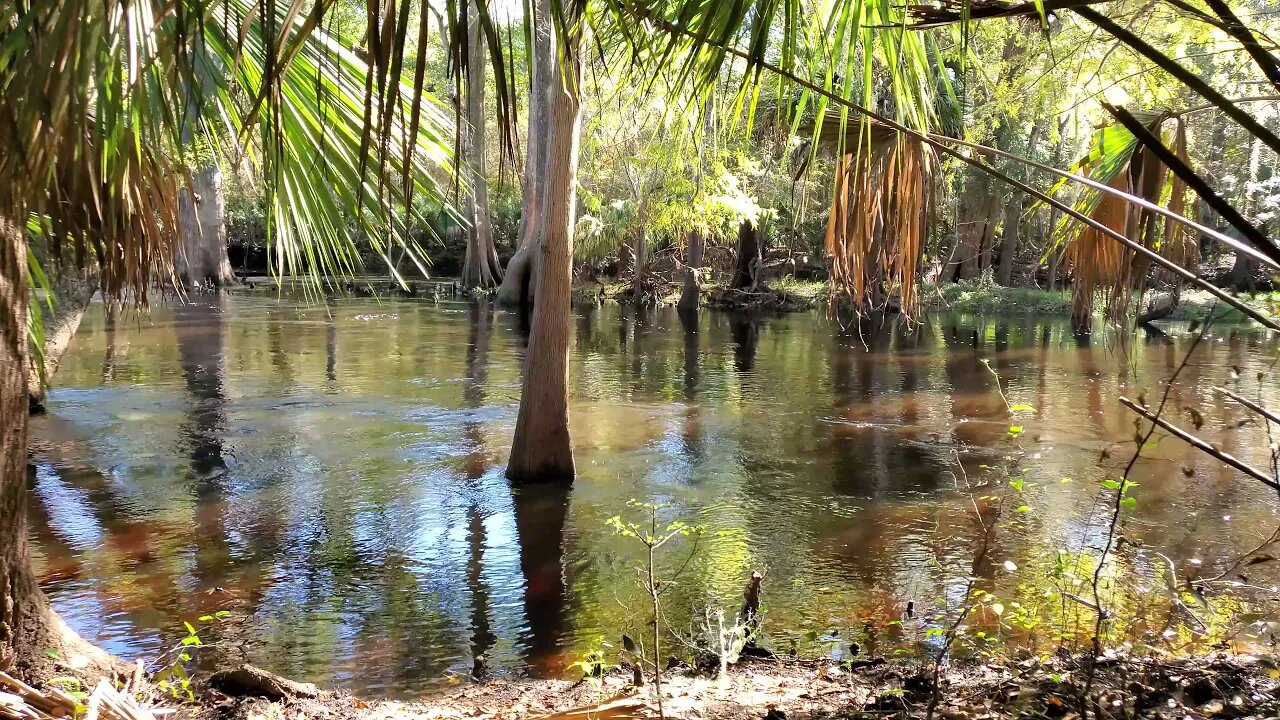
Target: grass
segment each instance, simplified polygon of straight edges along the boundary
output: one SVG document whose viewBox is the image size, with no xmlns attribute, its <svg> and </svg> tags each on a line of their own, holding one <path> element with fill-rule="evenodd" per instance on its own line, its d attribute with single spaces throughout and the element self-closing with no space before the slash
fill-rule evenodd
<svg viewBox="0 0 1280 720">
<path fill-rule="evenodd" d="M 921 288 L 922 301 L 927 310 L 949 310 L 969 314 L 995 314 L 1010 315 L 1027 314 L 1069 316 L 1071 312 L 1071 291 L 1053 291 L 1031 288 L 1003 287 L 993 283 L 977 282 L 946 283 L 936 289 L 926 286 Z"/>
<path fill-rule="evenodd" d="M 830 289 L 826 280 L 803 280 L 790 276 L 768 281 L 768 287 L 778 293 L 787 295 L 810 304 L 816 304 L 830 297 Z"/>
<path fill-rule="evenodd" d="M 1186 321 L 1203 319 L 1216 300 L 1214 296 L 1204 291 L 1184 292 L 1181 302 L 1168 319 Z M 1250 307 L 1270 317 L 1280 317 L 1280 292 L 1243 293 L 1232 293 Z M 1216 322 L 1227 323 L 1249 323 L 1253 322 L 1239 310 L 1219 302 Z"/>
</svg>

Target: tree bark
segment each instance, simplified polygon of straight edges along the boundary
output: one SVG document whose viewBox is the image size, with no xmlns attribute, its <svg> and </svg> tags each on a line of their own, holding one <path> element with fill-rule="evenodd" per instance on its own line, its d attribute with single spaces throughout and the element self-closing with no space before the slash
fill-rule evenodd
<svg viewBox="0 0 1280 720">
<path fill-rule="evenodd" d="M 1005 208 L 1003 235 L 1002 235 L 996 277 L 997 284 L 1010 287 L 1014 265 L 1021 236 L 1021 221 L 1027 206 L 1027 198 L 1021 191 L 1013 191 Z M 1026 153 L 1027 157 L 1034 157 L 1044 128 L 1042 119 L 1034 124 L 1027 138 Z M 1020 168 L 1014 171 L 1019 179 L 1026 180 L 1026 172 Z M 1012 132 L 1007 132 L 1005 136 L 1012 136 Z"/>
<path fill-rule="evenodd" d="M 181 240 L 175 265 L 179 277 L 189 288 L 207 283 L 219 288 L 236 283 L 227 252 L 227 239 L 225 221 L 225 204 L 221 186 L 222 182 L 221 171 L 215 163 L 197 171 L 192 177 L 192 187 L 182 188 L 179 194 L 179 225 Z"/>
<path fill-rule="evenodd" d="M 682 293 L 677 305 L 682 309 L 695 309 L 699 306 L 700 292 L 700 285 L 699 270 L 703 264 L 704 238 L 701 232 L 695 230 L 689 234 L 687 241 L 687 252 L 685 276 Z"/>
<path fill-rule="evenodd" d="M 572 482 L 575 472 L 569 429 L 567 385 L 573 237 L 580 124 L 580 69 L 576 39 L 557 54 L 559 71 L 547 88 L 546 111 L 548 129 L 541 204 L 534 231 L 536 291 L 528 348 L 525 361 L 522 395 L 506 477 L 516 483 Z"/>
<path fill-rule="evenodd" d="M 489 214 L 489 197 L 486 173 L 485 74 L 486 51 L 477 10 L 473 9 L 468 27 L 468 58 L 466 100 L 467 132 L 466 156 L 471 192 L 468 202 L 468 219 L 470 223 L 462 279 L 464 289 L 488 288 L 497 286 L 503 274 L 497 256 Z"/>
<path fill-rule="evenodd" d="M 633 288 L 637 291 L 641 290 L 641 285 L 649 259 L 648 244 L 648 238 L 641 222 L 641 227 L 637 228 L 633 240 L 634 263 Z"/>
<path fill-rule="evenodd" d="M 53 651 L 66 663 L 86 671 L 114 669 L 115 664 L 108 655 L 79 639 L 54 613 L 39 588 L 30 565 L 27 536 L 27 444 L 28 414 L 27 399 L 29 282 L 27 275 L 26 240 L 22 225 L 0 215 L 0 438 L 0 554 L 0 669 L 30 680 L 46 679 L 54 669 L 47 651 Z"/>
<path fill-rule="evenodd" d="M 750 220 L 743 220 L 739 227 L 737 242 L 737 261 L 734 275 L 730 287 L 734 289 L 753 288 L 757 280 L 757 273 L 762 261 L 761 248 L 757 231 Z"/>
<path fill-rule="evenodd" d="M 1020 227 L 1023 208 L 1017 193 L 1011 198 L 1005 208 L 1001 241 L 996 277 L 996 282 L 1002 286 L 1010 286 L 1014 262 L 1020 238 Z"/>
<path fill-rule="evenodd" d="M 534 296 L 534 258 L 531 250 L 533 231 L 542 196 L 542 177 L 546 159 L 547 141 L 546 96 L 555 79 L 553 74 L 554 32 L 545 2 L 535 3 L 528 130 L 526 145 L 526 159 L 523 177 L 523 207 L 518 232 L 519 246 L 509 263 L 495 299 L 499 305 L 528 307 L 532 303 Z"/>
</svg>

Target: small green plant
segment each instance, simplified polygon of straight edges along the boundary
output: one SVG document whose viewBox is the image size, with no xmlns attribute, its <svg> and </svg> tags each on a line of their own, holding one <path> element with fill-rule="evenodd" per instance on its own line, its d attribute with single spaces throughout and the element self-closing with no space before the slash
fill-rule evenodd
<svg viewBox="0 0 1280 720">
<path fill-rule="evenodd" d="M 596 692 L 596 701 L 597 707 L 603 699 L 603 679 L 605 674 L 615 666 L 608 663 L 605 649 L 611 647 L 610 644 L 601 640 L 598 646 L 590 650 L 580 658 L 569 665 L 570 670 L 579 670 L 582 674 L 581 682 L 590 683 Z"/>
<path fill-rule="evenodd" d="M 78 720 L 83 717 L 88 708 L 87 706 L 88 694 L 80 680 L 74 677 L 67 676 L 65 677 L 56 677 L 49 680 L 50 685 L 64 689 L 67 695 L 74 699 L 76 703 L 73 708 L 73 720 Z M 57 655 L 56 650 L 47 652 Z"/>
<path fill-rule="evenodd" d="M 652 656 L 647 665 L 651 666 L 660 719 L 665 717 L 662 697 L 661 678 L 661 618 L 661 595 L 676 581 L 675 577 L 664 579 L 658 578 L 657 555 L 659 550 L 675 538 L 691 536 L 695 538 L 702 536 L 702 527 L 677 520 L 672 521 L 661 527 L 659 521 L 659 512 L 663 506 L 631 499 L 626 505 L 647 514 L 647 520 L 639 523 L 625 520 L 618 514 L 612 517 L 606 522 L 618 535 L 634 539 L 645 548 L 646 562 L 642 573 L 641 586 L 650 599 L 652 615 Z M 624 648 L 636 656 L 642 668 L 646 663 L 643 647 Z M 697 548 L 695 544 L 688 555 L 691 559 Z M 687 561 L 682 567 L 688 567 Z"/>
<path fill-rule="evenodd" d="M 177 644 L 158 657 L 153 664 L 152 682 L 164 693 L 175 699 L 196 700 L 191 689 L 191 677 L 187 666 L 193 659 L 193 653 L 196 649 L 205 645 L 199 633 L 228 618 L 231 614 L 223 609 L 214 613 L 201 616 L 196 620 L 205 624 L 199 630 L 188 621 L 183 621 L 184 635 Z"/>
</svg>

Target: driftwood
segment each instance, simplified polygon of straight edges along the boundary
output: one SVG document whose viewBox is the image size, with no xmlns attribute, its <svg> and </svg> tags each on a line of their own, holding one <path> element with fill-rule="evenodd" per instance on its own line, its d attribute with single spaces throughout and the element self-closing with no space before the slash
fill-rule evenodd
<svg viewBox="0 0 1280 720">
<path fill-rule="evenodd" d="M 317 698 L 321 693 L 313 683 L 300 683 L 269 672 L 248 664 L 243 664 L 237 667 L 213 673 L 209 681 L 210 686 L 229 695 L 262 697 L 274 701 L 298 698 Z"/>
<path fill-rule="evenodd" d="M 152 711 L 139 705 L 131 695 L 116 690 L 106 678 L 101 679 L 93 691 L 86 696 L 75 697 L 61 688 L 52 686 L 40 691 L 5 673 L 0 671 L 0 718 L 7 720 L 50 720 L 56 718 L 84 718 L 88 720 L 156 720 Z"/>
</svg>

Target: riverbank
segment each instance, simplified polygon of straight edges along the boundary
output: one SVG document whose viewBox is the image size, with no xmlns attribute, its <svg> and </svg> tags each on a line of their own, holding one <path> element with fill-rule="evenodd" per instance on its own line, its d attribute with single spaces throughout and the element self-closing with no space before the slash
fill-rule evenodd
<svg viewBox="0 0 1280 720">
<path fill-rule="evenodd" d="M 643 720 L 660 717 L 705 720 L 779 720 L 886 717 L 947 719 L 1108 717 L 1125 718 L 1271 718 L 1280 712 L 1280 670 L 1272 657 L 1224 653 L 1181 658 L 1108 654 L 1091 667 L 1089 659 L 1060 654 L 1017 661 L 1002 658 L 948 667 L 937 673 L 932 665 L 871 658 L 840 663 L 829 659 L 807 660 L 791 658 L 745 660 L 720 678 L 682 668 L 670 671 L 662 678 L 661 706 L 651 684 L 637 688 L 630 673 L 616 669 L 577 681 L 500 678 L 486 680 L 456 679 L 455 686 L 413 701 L 374 700 L 282 680 L 283 686 L 229 687 L 224 680 L 197 680 L 192 698 L 178 703 L 153 688 L 133 684 L 134 697 L 152 698 L 142 702 L 114 697 L 129 710 L 119 720 L 187 719 L 194 720 L 259 720 L 277 718 L 324 718 L 328 720 L 396 720 L 414 718 L 441 720 Z M 35 720 L 52 716 L 29 712 L 17 699 L 31 696 L 11 685 L 12 694 L 0 696 L 0 715 Z"/>
<path fill-rule="evenodd" d="M 718 677 L 681 669 L 665 672 L 659 697 L 652 684 L 636 687 L 630 673 L 615 669 L 576 681 L 509 678 L 458 680 L 454 687 L 411 701 L 364 698 L 342 691 L 326 691 L 242 666 L 192 683 L 192 693 L 175 695 L 135 675 L 120 690 L 105 680 L 89 685 L 96 689 L 80 702 L 54 684 L 41 691 L 0 673 L 0 717 L 15 720 L 48 720 L 65 717 L 117 720 L 266 720 L 284 718 L 323 718 L 327 720 L 647 720 L 660 717 L 705 720 L 816 720 L 877 717 L 976 720 L 999 718 L 1264 718 L 1280 714 L 1280 668 L 1272 657 L 1224 653 L 1180 658 L 1109 654 L 1095 662 L 1062 654 L 1016 661 L 1000 659 L 936 669 L 930 664 L 867 659 L 859 661 L 805 660 L 792 658 L 747 660 Z M 262 681 L 230 684 L 226 678 L 250 674 Z"/>
<path fill-rule="evenodd" d="M 921 286 L 921 300 L 924 311 L 955 312 L 973 315 L 1032 315 L 1067 318 L 1071 316 L 1072 300 L 1071 290 L 1047 290 L 1036 288 L 1004 287 L 990 283 L 961 282 Z M 767 289 L 756 291 L 734 291 L 722 286 L 706 286 L 702 293 L 702 304 L 709 308 L 727 310 L 770 310 L 780 312 L 799 312 L 825 306 L 832 296 L 825 281 L 807 281 L 788 277 L 768 283 Z M 594 281 L 574 284 L 574 301 L 580 304 L 607 301 L 628 302 L 630 289 L 627 284 L 614 281 Z M 1177 307 L 1161 320 L 1186 321 L 1202 319 L 1218 300 L 1206 291 L 1185 291 Z M 1235 295 L 1250 307 L 1269 316 L 1280 317 L 1280 292 Z M 1241 311 L 1218 302 L 1218 323 L 1245 324 L 1251 322 Z M 661 296 L 659 304 L 674 305 L 679 298 L 678 289 Z M 1153 302 L 1162 293 L 1152 293 Z"/>
</svg>

